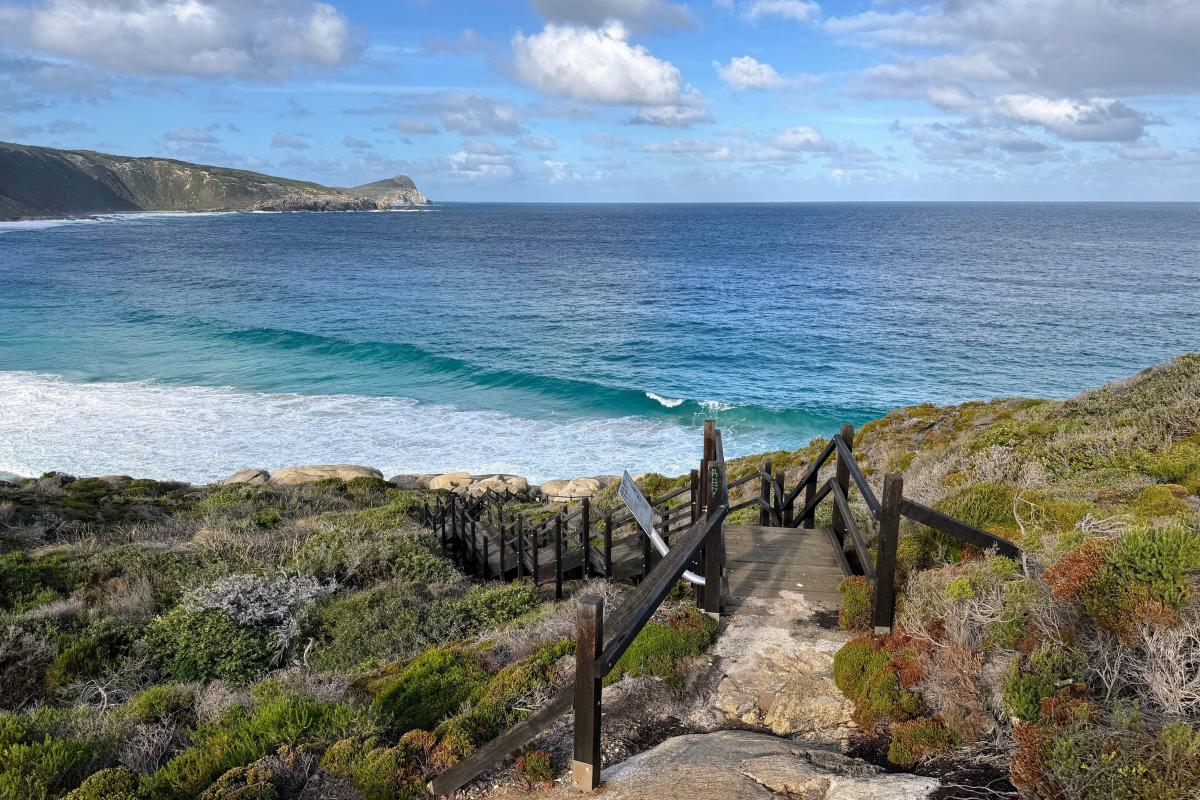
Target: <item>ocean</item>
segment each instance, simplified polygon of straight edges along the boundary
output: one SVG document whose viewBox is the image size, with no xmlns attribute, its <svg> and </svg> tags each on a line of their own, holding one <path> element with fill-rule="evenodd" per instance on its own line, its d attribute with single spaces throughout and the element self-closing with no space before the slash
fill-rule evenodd
<svg viewBox="0 0 1200 800">
<path fill-rule="evenodd" d="M 899 405 L 1027 395 L 1063 397 L 1200 347 L 1200 204 L 867 204 L 607 205 L 443 204 L 413 212 L 328 214 L 134 214 L 85 221 L 0 223 L 0 471 L 29 475 L 51 470 L 207 481 L 244 468 L 343 462 L 375 465 L 387 473 L 458 470 L 522 473 L 532 479 L 653 470 L 678 475 L 699 459 L 701 420 L 714 416 L 726 434 L 726 455 L 796 447 L 844 422 L 863 423 Z"/>
</svg>

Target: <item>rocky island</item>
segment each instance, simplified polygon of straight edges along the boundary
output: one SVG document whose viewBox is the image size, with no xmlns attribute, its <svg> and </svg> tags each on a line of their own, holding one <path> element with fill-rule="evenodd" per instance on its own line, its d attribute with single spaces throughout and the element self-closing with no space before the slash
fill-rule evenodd
<svg viewBox="0 0 1200 800">
<path fill-rule="evenodd" d="M 430 203 L 408 176 L 399 176 L 349 190 L 241 170 L 184 162 L 165 158 L 120 156 L 84 150 L 63 150 L 0 142 L 0 220 L 64 217 L 104 213 L 151 211 L 350 211 L 386 210 L 395 206 L 426 205 Z"/>
</svg>

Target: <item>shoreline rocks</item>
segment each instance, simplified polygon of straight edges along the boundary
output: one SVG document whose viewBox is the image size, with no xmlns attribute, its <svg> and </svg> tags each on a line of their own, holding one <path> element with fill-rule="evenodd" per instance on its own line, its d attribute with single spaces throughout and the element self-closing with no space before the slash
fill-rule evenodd
<svg viewBox="0 0 1200 800">
<path fill-rule="evenodd" d="M 335 465 L 312 465 L 284 468 L 270 474 L 270 482 L 279 485 L 292 485 L 317 481 L 329 478 L 339 478 L 347 481 L 362 477 L 384 479 L 381 471 L 371 467 L 343 464 Z"/>
</svg>

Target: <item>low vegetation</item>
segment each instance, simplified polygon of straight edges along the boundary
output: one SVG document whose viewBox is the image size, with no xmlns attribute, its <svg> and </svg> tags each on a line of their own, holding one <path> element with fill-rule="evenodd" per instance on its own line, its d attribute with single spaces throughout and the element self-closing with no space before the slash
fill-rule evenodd
<svg viewBox="0 0 1200 800">
<path fill-rule="evenodd" d="M 425 781 L 488 742 L 547 699 L 570 675 L 574 607 L 547 602 L 528 580 L 505 584 L 470 581 L 441 555 L 436 537 L 420 531 L 414 518 L 424 498 L 376 479 L 328 480 L 297 486 L 217 485 L 206 487 L 123 478 L 82 479 L 52 474 L 0 485 L 0 800 L 191 800 L 281 800 L 318 797 L 376 800 L 425 796 Z M 677 686 L 684 662 L 712 642 L 716 626 L 702 613 L 668 609 L 639 636 L 610 679 L 651 674 Z M 558 771 L 546 752 L 524 753 L 513 778 L 532 785 L 551 781 Z"/>
<path fill-rule="evenodd" d="M 889 743 L 888 758 L 906 769 L 938 755 L 970 759 L 998 752 L 1022 796 L 1033 798 L 1131 798 L 1161 800 L 1192 798 L 1200 775 L 1200 355 L 1191 355 L 1065 401 L 1007 400 L 942 408 L 928 405 L 902 409 L 864 427 L 856 437 L 856 453 L 873 482 L 887 472 L 904 471 L 905 494 L 1022 545 L 1019 561 L 982 552 L 906 522 L 899 546 L 901 588 L 896 630 L 888 637 L 869 636 L 871 594 L 864 580 L 851 578 L 842 584 L 842 626 L 862 634 L 837 654 L 837 686 L 854 702 L 859 723 Z"/>
</svg>

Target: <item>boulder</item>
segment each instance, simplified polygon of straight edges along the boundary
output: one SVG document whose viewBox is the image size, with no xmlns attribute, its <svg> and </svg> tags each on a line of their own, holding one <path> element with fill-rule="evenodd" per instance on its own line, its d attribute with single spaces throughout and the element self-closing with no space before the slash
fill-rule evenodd
<svg viewBox="0 0 1200 800">
<path fill-rule="evenodd" d="M 467 472 L 455 472 L 437 475 L 431 478 L 428 483 L 429 490 L 452 490 L 461 487 L 467 487 L 472 481 L 472 476 Z"/>
<path fill-rule="evenodd" d="M 383 474 L 377 469 L 354 465 L 314 465 L 286 468 L 275 471 L 270 477 L 271 482 L 280 485 L 292 485 L 318 481 L 330 478 L 339 478 L 343 480 L 350 480 L 361 477 L 370 477 L 382 480 Z"/>
<path fill-rule="evenodd" d="M 428 489 L 430 480 L 436 476 L 428 474 L 400 474 L 389 478 L 388 482 L 392 484 L 397 488 L 403 490 L 415 491 Z"/>
<path fill-rule="evenodd" d="M 237 484 L 241 483 L 253 485 L 263 485 L 270 481 L 271 477 L 270 473 L 266 470 L 254 468 L 246 468 L 238 471 L 223 479 L 216 482 L 220 485 Z"/>
<path fill-rule="evenodd" d="M 502 494 L 507 491 L 516 494 L 528 494 L 529 484 L 526 478 L 520 476 L 498 474 L 500 475 L 479 476 L 474 479 L 472 483 L 467 486 L 467 493 L 472 496 L 478 496 L 489 490 Z"/>
<path fill-rule="evenodd" d="M 598 493 L 603 487 L 601 480 L 593 477 L 582 477 L 566 480 L 553 480 L 543 483 L 540 488 L 541 492 L 549 501 L 553 502 L 591 497 Z"/>
<path fill-rule="evenodd" d="M 799 798 L 806 800 L 866 800 L 873 797 L 894 800 L 924 800 L 940 785 L 936 779 L 898 773 L 885 773 L 868 763 L 827 750 L 799 746 L 794 742 L 763 733 L 728 730 L 671 738 L 602 772 L 605 800 L 640 800 L 645 797 L 660 800 L 725 800 Z"/>
</svg>

